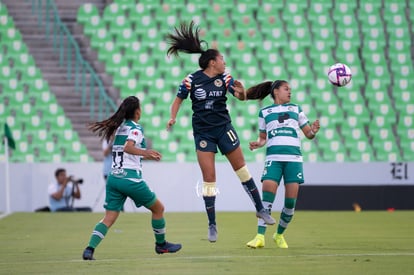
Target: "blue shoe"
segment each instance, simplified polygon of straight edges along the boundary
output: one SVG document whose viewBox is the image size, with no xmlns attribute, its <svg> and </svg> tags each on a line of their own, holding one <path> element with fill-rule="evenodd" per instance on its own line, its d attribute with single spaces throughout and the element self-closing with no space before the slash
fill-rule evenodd
<svg viewBox="0 0 414 275">
<path fill-rule="evenodd" d="M 165 240 L 164 244 L 160 245 L 161 244 L 156 244 L 155 249 L 156 253 L 160 254 L 169 253 L 174 253 L 178 251 L 182 248 L 182 245 L 180 244 L 176 244 L 170 243 L 166 241 Z"/>
<path fill-rule="evenodd" d="M 83 258 L 83 260 L 95 260 L 95 258 L 93 258 L 94 249 L 90 247 L 86 247 L 84 251 L 82 256 Z"/>
<path fill-rule="evenodd" d="M 209 224 L 208 233 L 208 240 L 211 242 L 216 242 L 217 240 L 217 228 L 215 224 L 211 224 L 210 226 Z"/>
<path fill-rule="evenodd" d="M 268 225 L 272 225 L 276 223 L 275 219 L 269 214 L 267 210 L 263 208 L 263 209 L 257 212 L 256 213 L 256 217 L 263 219 L 266 224 Z"/>
</svg>

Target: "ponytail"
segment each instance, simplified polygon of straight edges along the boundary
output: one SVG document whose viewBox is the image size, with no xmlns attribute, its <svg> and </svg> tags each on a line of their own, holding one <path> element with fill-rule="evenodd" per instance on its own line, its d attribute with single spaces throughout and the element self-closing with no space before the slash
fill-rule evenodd
<svg viewBox="0 0 414 275">
<path fill-rule="evenodd" d="M 167 56 L 173 55 L 178 56 L 178 52 L 183 52 L 191 54 L 196 53 L 203 53 L 204 51 L 202 48 L 201 43 L 206 41 L 200 41 L 199 36 L 199 27 L 194 25 L 192 20 L 189 25 L 188 25 L 183 22 L 181 23 L 179 28 L 174 27 L 175 33 L 167 35 L 167 42 L 171 45 L 167 52 Z"/>
<path fill-rule="evenodd" d="M 247 96 L 247 99 L 257 99 L 261 100 L 265 98 L 266 96 L 270 94 L 273 99 L 275 98 L 274 95 L 273 91 L 274 89 L 278 89 L 281 85 L 287 83 L 287 81 L 283 80 L 277 80 L 273 82 L 269 81 L 268 81 L 261 83 L 249 88 L 246 92 Z"/>
<path fill-rule="evenodd" d="M 199 27 L 194 25 L 196 24 L 192 20 L 188 25 L 182 21 L 179 28 L 175 27 L 174 28 L 175 33 L 167 35 L 167 41 L 170 45 L 167 51 L 167 56 L 173 55 L 178 56 L 179 52 L 182 52 L 190 54 L 201 54 L 199 60 L 199 64 L 200 68 L 204 70 L 208 67 L 209 61 L 215 59 L 219 55 L 219 51 L 215 49 L 210 49 L 204 50 L 202 44 L 205 44 L 208 48 L 208 43 L 204 40 L 200 40 L 199 35 Z"/>
<path fill-rule="evenodd" d="M 140 102 L 138 98 L 134 96 L 130 96 L 125 99 L 121 104 L 116 112 L 112 116 L 105 120 L 89 124 L 88 129 L 95 133 L 100 137 L 104 137 L 108 142 L 118 127 L 122 124 L 124 120 L 133 119 L 135 114 L 135 110 L 140 109 Z"/>
</svg>

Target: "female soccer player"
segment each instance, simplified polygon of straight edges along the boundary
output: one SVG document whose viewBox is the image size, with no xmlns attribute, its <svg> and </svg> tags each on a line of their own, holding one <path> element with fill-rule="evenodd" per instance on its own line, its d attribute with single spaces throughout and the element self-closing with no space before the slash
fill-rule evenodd
<svg viewBox="0 0 414 275">
<path fill-rule="evenodd" d="M 88 245 L 83 253 L 83 260 L 94 260 L 93 255 L 95 249 L 104 238 L 108 230 L 116 221 L 127 197 L 130 197 L 135 203 L 137 207 L 144 206 L 152 211 L 152 226 L 156 241 L 155 246 L 155 250 L 157 254 L 168 253 L 174 253 L 181 249 L 181 244 L 176 244 L 170 243 L 165 240 L 165 221 L 163 216 L 164 210 L 163 204 L 158 200 L 156 196 L 148 187 L 142 176 L 142 168 L 141 159 L 146 159 L 159 161 L 161 158 L 161 154 L 154 150 L 146 149 L 146 146 L 142 127 L 137 123 L 141 115 L 140 102 L 137 97 L 131 96 L 124 100 L 116 112 L 109 118 L 105 120 L 91 124 L 89 129 L 108 140 L 115 134 L 112 151 L 112 170 L 107 179 L 105 205 L 104 206 L 106 210 L 104 218 L 96 225 L 93 231 Z"/>
<path fill-rule="evenodd" d="M 251 150 L 257 149 L 266 145 L 266 154 L 265 165 L 261 180 L 262 180 L 262 192 L 263 204 L 270 213 L 276 194 L 277 189 L 283 176 L 285 187 L 285 199 L 276 233 L 272 236 L 276 244 L 279 248 L 289 248 L 284 238 L 283 234 L 293 216 L 300 184 L 304 182 L 302 159 L 300 148 L 300 128 L 308 139 L 313 139 L 319 130 L 320 126 L 318 119 L 310 125 L 307 117 L 303 112 L 300 106 L 290 103 L 291 97 L 291 89 L 287 81 L 281 80 L 277 80 L 273 82 L 268 81 L 249 88 L 246 93 L 248 99 L 262 99 L 270 94 L 275 103 L 260 110 L 259 115 L 259 136 L 257 141 L 250 142 L 249 146 Z M 264 247 L 265 243 L 264 236 L 266 229 L 266 224 L 262 219 L 258 219 L 258 231 L 255 238 L 247 243 L 247 247 L 256 248 Z M 240 93 L 241 89 L 236 88 Z"/>
<path fill-rule="evenodd" d="M 188 75 L 181 83 L 176 97 L 171 106 L 171 115 L 167 125 L 168 130 L 176 123 L 176 117 L 183 100 L 190 96 L 193 110 L 192 125 L 198 162 L 203 176 L 203 196 L 209 223 L 208 238 L 210 242 L 215 242 L 217 238 L 217 231 L 215 215 L 216 182 L 215 161 L 215 154 L 218 148 L 228 159 L 246 191 L 256 207 L 256 215 L 261 218 L 268 224 L 274 224 L 275 220 L 269 215 L 267 210 L 263 207 L 258 189 L 246 166 L 238 136 L 231 123 L 229 113 L 226 107 L 226 92 L 229 92 L 240 100 L 244 100 L 244 94 L 235 92 L 233 88 L 237 86 L 243 91 L 241 83 L 233 79 L 231 75 L 225 72 L 225 63 L 223 57 L 217 49 L 204 50 L 199 39 L 199 29 L 192 21 L 189 25 L 182 23 L 179 29 L 175 27 L 175 33 L 167 35 L 170 45 L 167 54 L 178 56 L 179 51 L 191 54 L 201 54 L 198 62 L 201 69 Z"/>
</svg>

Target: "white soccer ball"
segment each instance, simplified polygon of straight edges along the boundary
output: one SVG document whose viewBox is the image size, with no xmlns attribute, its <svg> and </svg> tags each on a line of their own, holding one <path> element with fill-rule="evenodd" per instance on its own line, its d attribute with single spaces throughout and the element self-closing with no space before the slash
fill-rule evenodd
<svg viewBox="0 0 414 275">
<path fill-rule="evenodd" d="M 333 85 L 341 87 L 346 85 L 350 82 L 352 77 L 352 73 L 350 69 L 346 64 L 340 63 L 336 63 L 329 68 L 328 75 L 329 80 Z"/>
</svg>

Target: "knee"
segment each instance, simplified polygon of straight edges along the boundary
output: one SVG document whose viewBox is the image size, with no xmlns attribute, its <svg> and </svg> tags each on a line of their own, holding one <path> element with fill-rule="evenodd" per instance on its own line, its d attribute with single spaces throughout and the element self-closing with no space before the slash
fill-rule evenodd
<svg viewBox="0 0 414 275">
<path fill-rule="evenodd" d="M 252 177 L 246 165 L 245 165 L 239 169 L 235 171 L 236 174 L 239 178 L 242 183 L 245 182 L 249 181 Z"/>
<path fill-rule="evenodd" d="M 117 218 L 109 217 L 105 216 L 103 220 L 100 222 L 107 226 L 107 228 L 109 228 L 115 223 L 116 219 Z"/>
<path fill-rule="evenodd" d="M 217 195 L 217 193 L 216 182 L 203 182 L 203 191 L 202 193 L 204 197 L 212 197 Z"/>
<path fill-rule="evenodd" d="M 157 216 L 163 215 L 165 209 L 163 204 L 158 200 L 153 207 L 150 208 L 150 209 L 154 215 L 159 215 Z"/>
</svg>

